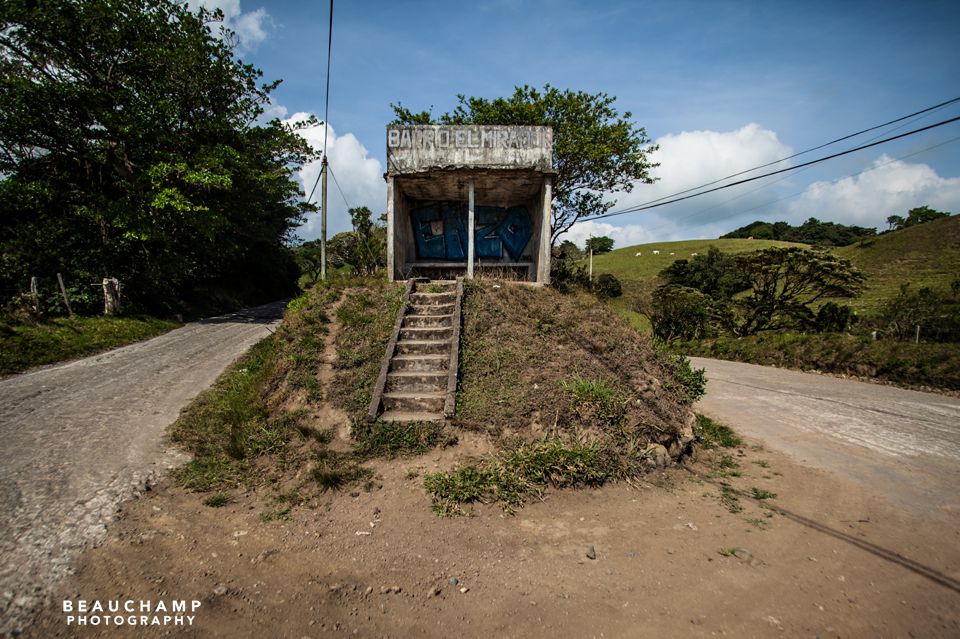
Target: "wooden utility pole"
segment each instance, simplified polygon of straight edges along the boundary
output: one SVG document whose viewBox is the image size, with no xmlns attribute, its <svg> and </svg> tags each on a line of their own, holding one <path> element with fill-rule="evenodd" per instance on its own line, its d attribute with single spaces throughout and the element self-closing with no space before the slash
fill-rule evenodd
<svg viewBox="0 0 960 639">
<path fill-rule="evenodd" d="M 321 279 L 326 281 L 327 259 L 326 247 L 327 241 L 327 159 L 325 155 L 322 160 L 321 177 L 322 182 L 321 193 Z"/>
</svg>

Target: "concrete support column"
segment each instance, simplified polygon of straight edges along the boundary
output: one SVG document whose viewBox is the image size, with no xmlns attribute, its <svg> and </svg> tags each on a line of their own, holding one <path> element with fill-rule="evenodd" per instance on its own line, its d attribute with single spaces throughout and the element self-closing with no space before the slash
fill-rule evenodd
<svg viewBox="0 0 960 639">
<path fill-rule="evenodd" d="M 551 227 L 552 217 L 552 182 L 550 176 L 544 179 L 540 230 L 539 253 L 537 264 L 537 283 L 546 285 L 550 283 L 551 239 L 552 231 Z"/>
<path fill-rule="evenodd" d="M 468 241 L 467 278 L 472 279 L 474 275 L 475 237 L 475 184 L 473 179 L 470 179 L 468 185 Z"/>
<path fill-rule="evenodd" d="M 394 178 L 391 176 L 387 176 L 387 247 L 386 265 L 387 271 L 388 281 L 395 281 L 395 255 L 394 244 L 396 236 L 395 231 L 394 189 Z"/>
</svg>

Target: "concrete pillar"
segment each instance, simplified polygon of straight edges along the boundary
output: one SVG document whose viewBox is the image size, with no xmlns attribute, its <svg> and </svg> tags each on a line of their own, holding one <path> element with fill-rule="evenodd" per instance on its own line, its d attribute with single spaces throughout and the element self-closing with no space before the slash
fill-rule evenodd
<svg viewBox="0 0 960 639">
<path fill-rule="evenodd" d="M 474 275 L 475 237 L 475 187 L 474 180 L 470 179 L 468 185 L 468 245 L 467 278 L 472 279 Z"/>
<path fill-rule="evenodd" d="M 539 245 L 539 255 L 537 263 L 537 283 L 545 285 L 550 283 L 551 234 L 552 202 L 552 182 L 550 177 L 546 177 L 544 180 L 540 231 L 541 230 Z"/>
<path fill-rule="evenodd" d="M 395 280 L 395 252 L 394 243 L 396 240 L 395 229 L 394 190 L 394 178 L 390 175 L 387 179 L 387 248 L 386 264 L 388 279 L 391 282 Z"/>
</svg>

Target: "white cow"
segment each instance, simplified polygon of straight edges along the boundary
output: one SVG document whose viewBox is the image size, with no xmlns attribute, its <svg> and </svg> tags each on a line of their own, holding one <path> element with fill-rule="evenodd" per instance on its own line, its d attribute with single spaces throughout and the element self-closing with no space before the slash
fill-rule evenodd
<svg viewBox="0 0 960 639">
<path fill-rule="evenodd" d="M 639 252 L 639 251 L 635 253 L 635 256 L 640 257 L 638 256 L 642 256 L 642 252 Z"/>
<path fill-rule="evenodd" d="M 697 256 L 698 254 L 697 252 L 693 252 L 692 254 L 691 252 L 691 256 Z"/>
<path fill-rule="evenodd" d="M 669 254 L 670 256 L 674 256 L 675 254 L 674 252 L 670 252 Z"/>
<path fill-rule="evenodd" d="M 660 251 L 658 250 L 654 250 L 652 251 L 653 255 L 659 255 L 660 253 Z"/>
</svg>

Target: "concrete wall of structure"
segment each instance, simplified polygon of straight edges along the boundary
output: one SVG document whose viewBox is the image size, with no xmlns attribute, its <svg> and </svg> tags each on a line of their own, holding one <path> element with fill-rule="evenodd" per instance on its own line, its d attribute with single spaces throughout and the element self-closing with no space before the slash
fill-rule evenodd
<svg viewBox="0 0 960 639">
<path fill-rule="evenodd" d="M 439 169 L 514 169 L 518 168 L 537 169 L 548 172 L 552 170 L 552 145 L 553 135 L 551 127 L 521 126 L 485 126 L 395 125 L 387 128 L 387 150 L 388 174 L 395 175 L 417 173 Z"/>
<path fill-rule="evenodd" d="M 541 282 L 548 280 L 549 264 L 549 228 L 550 220 L 549 183 L 552 178 L 552 130 L 548 127 L 390 126 L 388 130 L 388 259 L 391 278 L 396 280 L 435 272 L 467 271 L 467 246 L 460 246 L 466 238 L 475 253 L 474 267 L 490 271 L 502 267 L 504 276 Z M 473 183 L 475 230 L 485 228 L 500 241 L 488 236 L 479 240 L 468 231 L 467 196 Z"/>
</svg>

